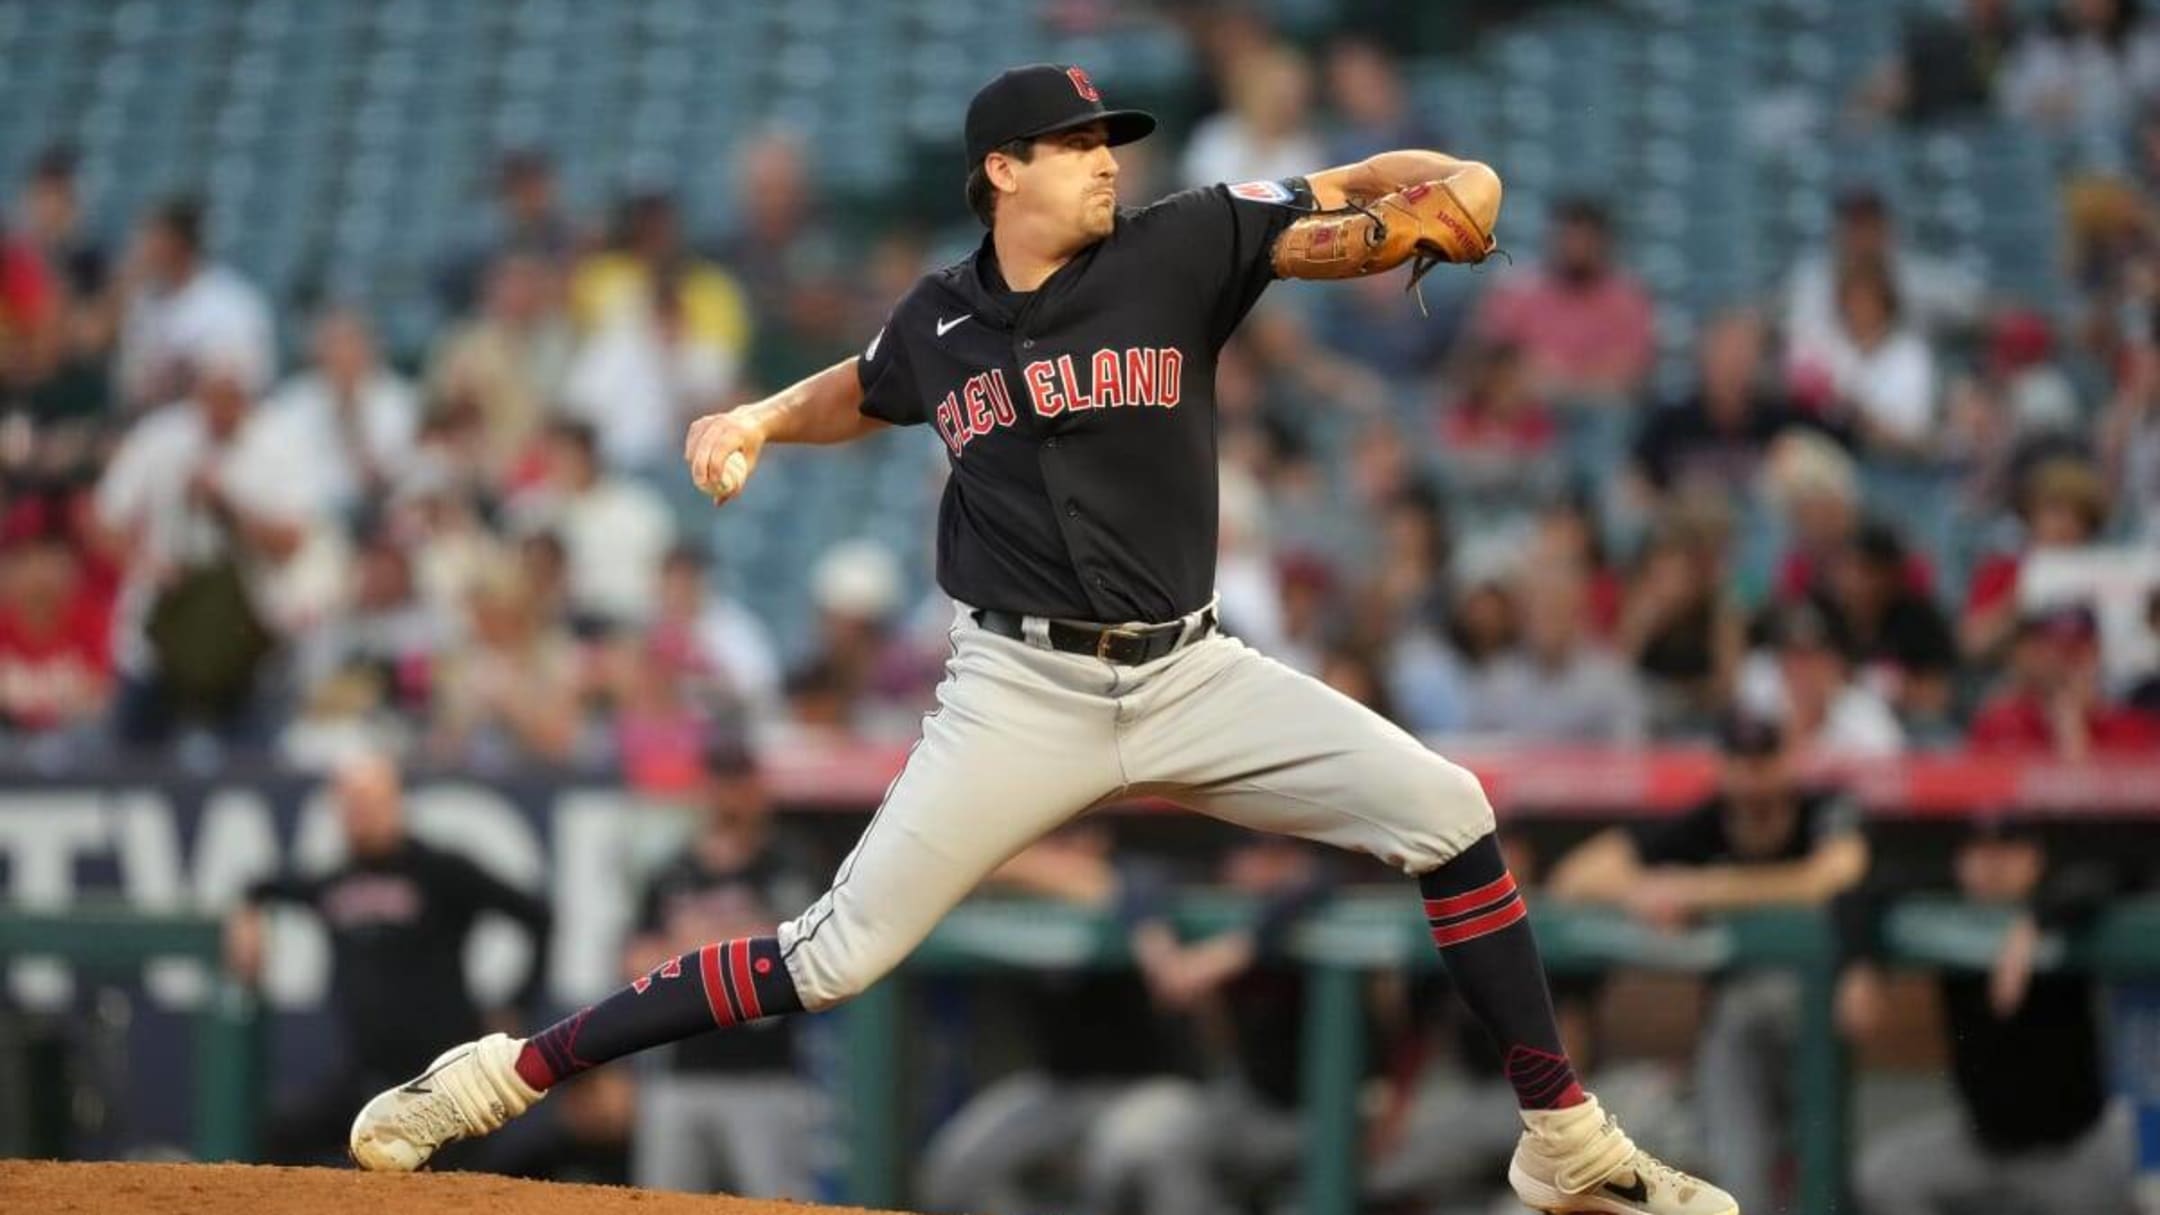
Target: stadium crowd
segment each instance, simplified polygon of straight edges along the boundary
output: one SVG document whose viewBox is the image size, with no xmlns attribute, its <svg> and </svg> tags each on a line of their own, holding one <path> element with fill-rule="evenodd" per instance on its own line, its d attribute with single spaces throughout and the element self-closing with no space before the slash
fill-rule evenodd
<svg viewBox="0 0 2160 1215">
<path fill-rule="evenodd" d="M 1428 315 L 1393 279 L 1275 289 L 1221 357 L 1222 614 L 1230 630 L 1423 734 L 1604 747 L 1719 740 L 1727 763 L 1718 800 L 1662 830 L 1603 835 L 1551 866 L 1551 892 L 1670 923 L 1754 896 L 1837 907 L 1855 963 L 1839 1012 L 1856 1034 L 1881 1020 L 1872 877 L 1848 807 L 1793 783 L 1792 760 L 1960 747 L 2078 761 L 2160 748 L 2160 29 L 2127 1 L 2065 0 L 2044 24 L 1980 0 L 1910 29 L 1904 50 L 1855 95 L 1847 122 L 1927 124 L 1989 109 L 2063 135 L 2066 311 L 2048 312 L 1908 243 L 1888 196 L 1859 179 L 1821 200 L 1831 233 L 1769 292 L 1682 317 L 1658 308 L 1607 198 L 1564 197 L 1515 261 L 1437 281 Z M 948 235 L 897 231 L 850 250 L 820 224 L 803 145 L 777 129 L 744 139 L 735 229 L 691 233 L 666 189 L 627 193 L 605 218 L 566 210 L 545 147 L 505 153 L 464 240 L 434 257 L 445 326 L 408 362 L 387 356 L 365 311 L 336 300 L 290 314 L 211 254 L 205 211 L 185 197 L 128 218 L 84 214 L 70 150 L 55 145 L 18 188 L 0 254 L 0 754 L 58 768 L 125 747 L 202 765 L 239 753 L 324 768 L 357 744 L 454 770 L 616 770 L 637 789 L 701 800 L 712 820 L 645 901 L 625 972 L 729 923 L 787 915 L 815 873 L 767 854 L 766 802 L 744 750 L 712 739 L 905 741 L 929 702 L 945 651 L 934 593 L 869 540 L 805 556 L 814 620 L 768 621 L 724 593 L 702 503 L 676 464 L 685 425 L 851 353 Z M 1195 1211 L 1193 1159 L 1251 1178 L 1293 1157 L 1273 1134 L 1295 1102 L 1293 992 L 1254 960 L 1327 881 L 1302 851 L 1257 843 L 1223 860 L 1222 884 L 1265 896 L 1261 922 L 1216 942 L 1169 940 L 1098 835 L 1051 841 L 1000 880 L 1127 913 L 1143 976 L 1119 991 L 1055 976 L 1031 994 L 1048 1058 L 951 1123 L 929 1147 L 922 1199 L 943 1209 L 1027 1209 L 1013 1186 L 1041 1156 L 1085 1141 L 1080 1194 L 1144 1193 L 1158 1210 Z M 1119 150 L 1126 202 L 1197 184 L 1286 176 L 1409 144 L 1477 154 L 1476 135 L 1416 109 L 1385 47 L 1354 37 L 1303 50 L 1236 19 L 1196 31 L 1220 104 L 1182 143 Z M 1899 1140 L 1906 1158 L 2093 1148 L 2099 1063 L 2061 1028 L 2091 1023 L 2089 984 L 2030 976 L 1944 992 L 1949 1018 L 2094 1078 L 2048 1110 L 2023 1110 L 1959 1048 L 1954 1063 L 1982 1137 Z M 1775 1110 L 1745 1081 L 1791 1037 L 1791 992 L 1737 979 L 1720 991 L 1703 1045 L 1706 1148 L 1748 1211 L 1775 1211 Z M 773 1162 L 708 1096 L 716 1073 L 798 1102 L 784 1037 L 668 1059 L 640 1115 L 674 1137 L 637 1139 L 640 1177 L 702 1188 L 709 1143 Z M 1434 1152 L 1434 1133 L 1497 1093 L 1468 1049 L 1464 1084 L 1399 1088 L 1372 1145 L 1375 1200 L 1410 1202 L 1490 1165 Z M 1237 985 L 1229 1081 L 1165 1089 L 1144 1051 L 1103 1052 L 1105 1025 L 1156 1041 L 1155 1010 L 1189 1011 Z M 1987 823 L 1937 884 L 2008 903 L 2067 882 L 2048 916 L 2089 912 L 2095 884 L 2057 871 L 2016 827 Z M 1861 1167 L 1872 1210 L 1917 1211 L 1937 1193 L 1880 1160 Z M 1423 992 L 1407 992 L 1401 1062 L 1427 1042 Z M 806 1193 L 801 1175 L 736 1178 L 751 1189 Z"/>
</svg>

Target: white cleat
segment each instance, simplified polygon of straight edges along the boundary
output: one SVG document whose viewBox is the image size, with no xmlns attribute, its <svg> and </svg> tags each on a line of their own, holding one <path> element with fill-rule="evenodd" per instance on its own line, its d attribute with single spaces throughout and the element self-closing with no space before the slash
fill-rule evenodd
<svg viewBox="0 0 2160 1215">
<path fill-rule="evenodd" d="M 1739 1215 L 1736 1201 L 1721 1189 L 1661 1162 L 1636 1146 L 1592 1097 L 1583 1104 L 1557 1111 L 1523 1111 L 1526 1131 L 1510 1164 L 1509 1181 L 1520 1199 L 1531 1208 L 1552 1215 Z"/>
<path fill-rule="evenodd" d="M 498 1033 L 454 1047 L 436 1058 L 419 1077 L 375 1096 L 359 1111 L 349 1134 L 349 1155 L 364 1170 L 407 1172 L 419 1169 L 446 1143 L 491 1133 L 538 1102 L 546 1093 L 530 1088 L 514 1070 L 523 1042 Z"/>
</svg>

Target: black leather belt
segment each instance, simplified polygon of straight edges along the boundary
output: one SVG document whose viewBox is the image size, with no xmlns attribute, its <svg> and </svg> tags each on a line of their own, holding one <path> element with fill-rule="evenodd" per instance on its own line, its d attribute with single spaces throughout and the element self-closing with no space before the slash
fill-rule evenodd
<svg viewBox="0 0 2160 1215">
<path fill-rule="evenodd" d="M 1092 656 L 1115 665 L 1140 665 L 1162 658 L 1179 649 L 1187 627 L 1183 619 L 1158 625 L 1136 626 L 1077 624 L 1054 620 L 1047 621 L 1047 641 L 1056 651 Z M 991 609 L 976 609 L 972 615 L 977 624 L 989 631 L 1014 640 L 1028 642 L 1023 615 Z M 1197 641 L 1212 634 L 1218 621 L 1213 606 L 1204 610 L 1189 640 Z"/>
</svg>

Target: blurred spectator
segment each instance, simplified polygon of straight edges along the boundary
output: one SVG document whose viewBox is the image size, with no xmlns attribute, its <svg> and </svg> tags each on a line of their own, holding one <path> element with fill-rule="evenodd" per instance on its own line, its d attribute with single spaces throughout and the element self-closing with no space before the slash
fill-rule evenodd
<svg viewBox="0 0 2160 1215">
<path fill-rule="evenodd" d="M 1865 877 L 1869 854 L 1855 805 L 1835 794 L 1801 785 L 1795 751 L 1772 723 L 1736 715 L 1722 727 L 1719 790 L 1705 803 L 1677 819 L 1602 832 L 1565 857 L 1554 869 L 1549 888 L 1555 898 L 1623 907 L 1652 928 L 1674 929 L 1706 914 L 1769 906 L 1821 906 Z M 1773 1200 L 1786 1116 L 1781 1095 L 1797 1039 L 1800 1016 L 1798 977 L 1790 973 L 1737 971 L 1719 977 L 1697 1050 L 1696 1079 L 1701 1121 L 1714 1174 L 1748 1212 L 1785 1210 Z"/>
<path fill-rule="evenodd" d="M 1555 459 L 1560 439 L 1559 427 L 1548 404 L 1537 396 L 1529 383 L 1523 350 L 1509 342 L 1476 343 L 1466 356 L 1460 391 L 1438 412 L 1434 449 L 1452 493 L 1488 508 L 1502 506 L 1520 507 L 1554 489 L 1550 482 L 1563 466 Z"/>
<path fill-rule="evenodd" d="M 810 573 L 811 597 L 817 616 L 812 652 L 839 696 L 850 729 L 865 737 L 906 736 L 913 731 L 942 667 L 943 654 L 918 653 L 898 625 L 902 589 L 900 571 L 891 551 L 873 540 L 851 540 L 833 546 L 818 558 Z"/>
<path fill-rule="evenodd" d="M 2118 500 L 2136 525 L 2132 535 L 2148 543 L 2160 542 L 2160 346 L 2148 341 L 2126 347 L 2115 390 L 2100 423 L 2100 447 L 2118 490 Z"/>
<path fill-rule="evenodd" d="M 497 770 L 516 764 L 569 762 L 578 756 L 581 739 L 579 654 L 569 633 L 540 616 L 521 568 L 504 558 L 495 558 L 475 574 L 466 593 L 468 613 L 463 643 L 442 655 L 433 682 L 433 722 L 427 746 L 434 759 Z"/>
<path fill-rule="evenodd" d="M 1811 602 L 1797 602 L 1776 607 L 1766 624 L 1763 649 L 1751 654 L 1742 668 L 1736 700 L 1745 711 L 1781 726 L 1794 750 L 1807 757 L 1860 758 L 1896 755 L 1905 745 L 1904 730 L 1883 697 L 1853 677 L 1853 643 L 1840 618 Z"/>
<path fill-rule="evenodd" d="M 1640 743 L 1646 733 L 1646 705 L 1633 671 L 1592 637 L 1585 574 L 1567 567 L 1543 566 L 1527 569 L 1517 582 L 1523 617 L 1523 637 L 1518 649 L 1496 661 L 1474 687 L 1469 724 L 1472 729 L 1500 733 L 1522 741 L 1624 744 Z"/>
<path fill-rule="evenodd" d="M 1814 432 L 1790 433 L 1774 441 L 1760 475 L 1763 496 L 1783 514 L 1788 549 L 1778 560 L 1773 587 L 1775 597 L 1786 602 L 1806 598 L 1824 589 L 1830 565 L 1855 534 L 1860 523 L 1858 474 L 1853 459 L 1828 438 Z"/>
<path fill-rule="evenodd" d="M 747 137 L 735 151 L 735 228 L 718 250 L 721 261 L 740 279 L 760 328 L 759 341 L 744 355 L 752 363 L 748 371 L 759 384 L 784 385 L 852 353 L 861 333 L 874 332 L 884 322 L 885 310 L 913 283 L 914 273 L 888 294 L 878 293 L 875 316 L 852 318 L 863 290 L 856 258 L 839 248 L 811 180 L 803 142 L 792 132 L 775 128 Z"/>
<path fill-rule="evenodd" d="M 701 744 L 718 723 L 732 729 L 735 721 L 718 718 L 706 696 L 700 673 L 688 668 L 660 637 L 644 632 L 611 635 L 588 647 L 593 689 L 601 700 L 613 758 L 627 787 L 652 797 L 674 797 L 693 787 L 698 779 Z"/>
<path fill-rule="evenodd" d="M 1351 164 L 1390 150 L 1441 146 L 1411 104 L 1406 87 L 1392 53 L 1377 41 L 1356 35 L 1336 37 L 1327 47 L 1325 62 L 1326 92 L 1332 110 L 1323 159 L 1328 166 Z"/>
<path fill-rule="evenodd" d="M 1661 737 L 1703 731 L 1727 704 L 1744 646 L 1745 625 L 1738 605 L 1724 587 L 1720 528 L 1709 519 L 1681 516 L 1667 520 L 1639 555 L 1615 639 L 1620 652 L 1632 660 L 1646 685 L 1651 731 Z"/>
<path fill-rule="evenodd" d="M 571 331 L 558 297 L 561 287 L 555 272 L 544 262 L 531 256 L 513 255 L 499 261 L 489 270 L 479 315 L 451 332 L 435 351 L 427 372 L 428 392 L 437 409 L 473 408 L 483 429 L 486 459 L 493 481 L 508 479 L 521 459 L 530 455 L 552 406 L 552 396 L 567 375 L 574 347 Z"/>
<path fill-rule="evenodd" d="M 1869 522 L 1837 557 L 1827 581 L 1828 594 L 1822 606 L 1835 621 L 1834 630 L 1850 640 L 1859 683 L 1889 703 L 1908 730 L 1945 727 L 1949 716 L 1957 658 L 1955 639 L 1947 616 L 1930 596 L 1914 589 L 1908 576 L 1910 555 L 1893 527 Z"/>
<path fill-rule="evenodd" d="M 1216 584 L 1223 629 L 1265 653 L 1278 657 L 1282 651 L 1282 607 L 1270 550 L 1269 507 L 1264 490 L 1243 463 L 1230 456 L 1224 460 L 1219 485 L 1218 554 Z"/>
<path fill-rule="evenodd" d="M 1201 994 L 1186 992 L 1232 962 L 1220 947 L 1203 955 L 1177 941 L 1166 898 L 1172 892 L 1166 875 L 1148 861 L 1113 856 L 1111 833 L 1100 823 L 1081 821 L 1029 847 L 986 880 L 993 886 L 1112 914 L 1136 957 L 1154 960 L 1154 973 L 1168 979 L 1175 1004 L 1158 1008 L 1141 973 L 1063 966 L 1024 974 L 1017 980 L 1031 1058 L 1022 1068 L 980 1089 L 936 1131 L 925 1150 L 920 1183 L 921 1203 L 929 1211 L 1026 1211 L 1044 1207 L 1043 1179 L 1054 1171 L 1072 1176 L 1065 1206 L 1088 1215 L 1125 1211 L 1154 1215 L 1216 1210 L 1220 1198 L 1203 1162 L 1186 1153 L 1203 1139 L 1209 1112 L 1198 1085 L 1181 1075 L 1190 1045 L 1168 1016 Z M 1184 963 L 1191 956 L 1207 956 L 1207 967 Z"/>
<path fill-rule="evenodd" d="M 1300 53 L 1284 45 L 1267 45 L 1242 54 L 1226 75 L 1227 109 L 1200 121 L 1186 146 L 1181 174 L 1186 187 L 1280 179 L 1315 172 L 1324 162 L 1322 145 L 1310 128 L 1312 69 Z"/>
<path fill-rule="evenodd" d="M 2054 9 L 2034 36 L 2022 40 L 2009 65 L 2003 99 L 2006 109 L 2017 118 L 2060 133 L 2071 134 L 2125 126 L 2136 106 L 2160 88 L 2160 32 L 2141 16 L 2139 0 L 2057 0 Z"/>
<path fill-rule="evenodd" d="M 1626 592 L 1624 575 L 1610 557 L 1596 505 L 1587 487 L 1579 486 L 1548 501 L 1534 519 L 1525 562 L 1531 567 L 1549 566 L 1577 570 L 1584 576 L 1590 625 L 1594 637 L 1612 638 L 1621 618 Z"/>
<path fill-rule="evenodd" d="M 674 540 L 674 522 L 659 494 L 649 484 L 605 470 L 599 462 L 595 429 L 587 423 L 569 421 L 554 423 L 547 432 L 547 480 L 513 505 L 513 518 L 520 531 L 551 530 L 561 537 L 568 559 L 570 606 L 574 613 L 617 625 L 643 624 L 652 614 L 662 561 Z"/>
<path fill-rule="evenodd" d="M 1836 196 L 1830 248 L 1803 256 L 1788 275 L 1783 323 L 1787 346 L 1798 351 L 1834 346 L 1842 326 L 1839 294 L 1843 280 L 1857 268 L 1888 272 L 1893 294 L 1911 324 L 1931 339 L 1974 321 L 1985 298 L 1984 285 L 1958 266 L 1906 248 L 1898 241 L 1887 198 L 1871 186 L 1846 187 Z"/>
<path fill-rule="evenodd" d="M 694 340 L 684 310 L 685 299 L 671 271 L 655 275 L 646 308 L 619 308 L 578 347 L 562 387 L 563 413 L 588 423 L 600 437 L 610 467 L 651 476 L 675 473 L 684 432 L 692 419 L 718 408 L 733 386 L 737 369 L 733 356 L 720 345 Z"/>
<path fill-rule="evenodd" d="M 366 753 L 340 763 L 331 781 L 345 856 L 335 867 L 318 874 L 285 873 L 255 882 L 225 924 L 226 965 L 246 982 L 259 980 L 266 957 L 262 906 L 277 902 L 305 907 L 319 917 L 330 936 L 331 993 L 326 1005 L 337 1015 L 338 1055 L 324 1080 L 267 1119 L 263 1158 L 284 1164 L 342 1158 L 352 1112 L 374 1092 L 421 1072 L 449 1035 L 478 1036 L 486 1024 L 516 1028 L 514 1012 L 483 1014 L 466 979 L 465 954 L 471 932 L 483 913 L 507 915 L 522 927 L 530 945 L 526 971 L 512 998 L 513 1007 L 528 1008 L 539 994 L 552 926 L 552 911 L 543 900 L 505 882 L 463 855 L 432 847 L 409 834 L 399 772 L 388 759 Z"/>
<path fill-rule="evenodd" d="M 1908 14 L 1898 54 L 1872 72 L 1857 99 L 1863 110 L 1897 115 L 1920 124 L 1987 113 L 1993 106 L 2006 63 L 2015 52 L 2023 31 L 2011 0 L 1963 0 L 1957 13 L 1920 12 Z"/>
<path fill-rule="evenodd" d="M 577 234 L 559 205 L 554 165 L 547 153 L 534 149 L 516 149 L 505 153 L 497 163 L 493 184 L 493 213 L 480 217 L 474 228 L 443 259 L 434 282 L 438 298 L 447 314 L 458 315 L 471 311 L 490 268 L 510 259 L 531 259 L 542 266 L 565 267 L 576 248 Z"/>
<path fill-rule="evenodd" d="M 0 734 L 62 732 L 87 727 L 102 718 L 110 699 L 113 681 L 110 606 L 87 580 L 81 559 L 63 529 L 65 501 L 57 494 L 18 496 L 0 517 Z"/>
<path fill-rule="evenodd" d="M 820 1096 L 799 1071 L 797 1019 L 772 1019 L 729 1033 L 710 1033 L 667 1047 L 640 1078 L 632 1176 L 640 1187 L 700 1193 L 725 1191 L 751 1198 L 814 1198 L 813 1148 Z M 723 737 L 705 748 L 695 792 L 698 826 L 682 853 L 651 875 L 639 900 L 632 935 L 625 949 L 625 971 L 651 982 L 668 982 L 677 959 L 708 943 L 770 932 L 778 922 L 809 905 L 819 888 L 820 874 L 806 861 L 803 846 L 773 825 L 771 801 L 754 756 L 734 737 Z"/>
<path fill-rule="evenodd" d="M 250 442 L 266 444 L 288 468 L 303 469 L 323 512 L 352 520 L 379 501 L 412 452 L 418 423 L 418 404 L 411 384 L 380 364 L 371 326 L 360 312 L 335 307 L 317 319 L 311 368 L 288 380 L 265 404 L 260 417 L 251 424 Z"/>
<path fill-rule="evenodd" d="M 58 361 L 65 324 L 65 286 L 56 268 L 29 235 L 9 227 L 0 229 L 0 406 L 9 406 L 43 385 Z"/>
<path fill-rule="evenodd" d="M 649 630 L 655 646 L 670 656 L 673 663 L 705 686 L 705 698 L 717 708 L 732 708 L 758 720 L 767 720 L 780 710 L 781 670 L 777 647 L 764 623 L 739 601 L 718 591 L 712 584 L 703 551 L 685 544 L 670 549 L 663 563 L 655 616 Z"/>
<path fill-rule="evenodd" d="M 570 283 L 571 313 L 582 337 L 589 340 L 616 324 L 653 323 L 654 300 L 663 290 L 674 301 L 672 310 L 683 330 L 679 342 L 708 350 L 728 368 L 740 366 L 751 336 L 752 318 L 743 288 L 730 273 L 697 255 L 685 242 L 676 201 L 664 192 L 644 192 L 626 199 L 620 208 L 613 245 L 580 261 Z"/>
<path fill-rule="evenodd" d="M 1992 661 L 2016 624 L 2020 603 L 2019 586 L 2024 562 L 2037 552 L 2076 549 L 2096 542 L 2104 526 L 2108 507 L 2106 485 L 2088 462 L 2073 458 L 2058 458 L 2039 463 L 2023 480 L 2016 500 L 2023 527 L 2023 542 L 2018 552 L 1990 554 L 1973 569 L 1959 627 L 1960 648 L 1970 661 Z"/>
<path fill-rule="evenodd" d="M 1690 498 L 1699 494 L 1721 499 L 1747 494 L 1773 439 L 1790 428 L 1822 426 L 1820 420 L 1799 411 L 1766 381 L 1764 352 L 1767 337 L 1762 319 L 1749 311 L 1730 311 L 1716 316 L 1704 325 L 1698 344 L 1698 378 L 1690 393 L 1649 413 L 1639 431 L 1632 454 L 1636 471 L 1657 494 Z"/>
<path fill-rule="evenodd" d="M 1282 629 L 1275 657 L 1298 671 L 1319 676 L 1327 646 L 1339 628 L 1337 573 L 1323 557 L 1307 553 L 1292 553 L 1277 564 L 1278 592 L 1282 610 Z"/>
<path fill-rule="evenodd" d="M 79 187 L 79 154 L 71 145 L 54 144 L 41 151 L 34 162 L 14 219 L 20 235 L 41 255 L 73 299 L 80 304 L 96 301 L 105 293 L 111 276 L 110 253 L 84 220 Z"/>
<path fill-rule="evenodd" d="M 1165 1119 L 1154 1131 L 1149 1159 L 1160 1193 L 1193 1196 L 1217 1192 L 1242 1207 L 1285 1191 L 1299 1158 L 1302 1069 L 1298 1062 L 1306 1002 L 1303 970 L 1278 964 L 1284 944 L 1299 922 L 1331 896 L 1336 879 L 1310 846 L 1284 836 L 1243 835 L 1220 860 L 1220 884 L 1256 904 L 1247 923 L 1196 942 L 1180 942 L 1167 924 L 1143 926 L 1134 954 L 1158 1008 L 1195 1013 L 1208 1038 L 1209 1075 L 1202 1118 Z M 1220 1196 L 1213 1201 L 1163 1209 L 1219 1210 Z"/>
<path fill-rule="evenodd" d="M 2126 1111 L 2110 1106 L 2101 984 L 2089 973 L 2042 968 L 2052 938 L 2083 928 L 2117 888 L 2106 868 L 2052 861 L 2035 831 L 1993 818 L 1980 822 L 1951 859 L 1897 879 L 1877 878 L 1839 901 L 1837 918 L 1844 962 L 1837 994 L 1837 1016 L 1846 1035 L 1862 1042 L 1878 1034 L 1888 1009 L 1883 921 L 1891 897 L 1953 888 L 1969 902 L 2011 916 L 1984 963 L 1946 969 L 1935 980 L 1958 1106 L 1888 1130 L 1872 1140 L 1857 1162 L 1855 1182 L 1864 1215 L 1946 1215 L 1959 1210 L 2000 1208 L 2128 1214 L 2133 1210 L 2134 1138 Z"/>
<path fill-rule="evenodd" d="M 65 145 L 53 145 L 38 155 L 14 216 L 19 237 L 37 254 L 59 289 L 50 349 L 17 370 L 32 373 L 17 382 L 28 384 L 32 416 L 46 431 L 42 438 L 47 449 L 39 457 L 49 471 L 69 471 L 86 459 L 84 425 L 108 411 L 112 356 L 118 320 L 111 285 L 112 270 L 108 249 L 88 228 L 81 205 L 76 151 Z"/>
<path fill-rule="evenodd" d="M 124 404 L 138 411 L 176 400 L 190 391 L 200 363 L 214 355 L 245 393 L 260 393 L 275 372 L 274 330 L 268 304 L 258 289 L 234 270 L 208 260 L 204 210 L 197 200 L 181 198 L 162 203 L 143 220 L 121 280 L 124 310 L 119 339 L 117 375 Z"/>
<path fill-rule="evenodd" d="M 1512 344 L 1526 354 L 1531 391 L 1563 405 L 1631 401 L 1639 392 L 1652 368 L 1656 349 L 1655 306 L 1647 289 L 1632 273 L 1616 263 L 1610 219 L 1604 206 L 1585 197 L 1558 202 L 1549 220 L 1544 269 L 1513 274 L 1491 287 L 1481 305 L 1473 328 L 1486 341 Z"/>
<path fill-rule="evenodd" d="M 2097 623 L 2089 606 L 2065 605 L 2028 613 L 2020 619 L 2001 687 L 1975 712 L 1969 740 L 1975 750 L 2026 753 L 2079 761 L 2097 756 L 2147 754 L 2160 745 L 2160 720 L 2106 696 L 2101 684 Z"/>
<path fill-rule="evenodd" d="M 117 450 L 97 489 L 96 514 L 106 547 L 124 567 L 116 645 L 122 680 L 117 726 L 124 742 L 161 743 L 182 721 L 198 721 L 232 737 L 262 738 L 263 680 L 282 631 L 297 626 L 287 575 L 304 572 L 297 561 L 310 536 L 313 489 L 274 449 L 245 439 L 254 411 L 251 355 L 233 362 L 214 352 L 202 361 L 193 397 L 158 408 L 137 421 Z"/>
<path fill-rule="evenodd" d="M 284 739 L 287 757 L 301 762 L 350 743 L 355 733 L 377 746 L 405 742 L 401 722 L 425 715 L 434 663 L 450 641 L 454 619 L 421 595 L 411 556 L 390 528 L 378 526 L 362 536 L 354 553 L 351 595 L 343 611 L 310 636 L 299 654 L 298 672 L 305 697 L 301 719 Z"/>
<path fill-rule="evenodd" d="M 1789 356 L 1792 377 L 1804 395 L 1817 398 L 1834 419 L 1849 424 L 1868 447 L 1883 456 L 1920 452 L 1933 445 L 1938 389 L 1934 356 L 1925 339 L 1904 318 L 1894 282 L 1884 266 L 1862 263 L 1846 267 L 1837 280 L 1835 321 L 1829 329 L 1795 338 Z"/>
</svg>

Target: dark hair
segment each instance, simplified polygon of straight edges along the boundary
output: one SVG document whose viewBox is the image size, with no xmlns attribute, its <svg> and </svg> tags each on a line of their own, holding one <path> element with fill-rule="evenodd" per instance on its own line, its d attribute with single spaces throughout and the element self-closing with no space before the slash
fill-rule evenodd
<svg viewBox="0 0 2160 1215">
<path fill-rule="evenodd" d="M 1576 224 L 1591 228 L 1602 234 L 1609 234 L 1611 227 L 1609 214 L 1603 202 L 1594 197 L 1586 195 L 1573 195 L 1562 198 L 1554 204 L 1550 217 L 1556 225 Z"/>
<path fill-rule="evenodd" d="M 593 425 L 583 420 L 565 418 L 554 421 L 548 428 L 549 437 L 575 445 L 588 460 L 596 458 L 598 449 L 597 434 Z"/>
<path fill-rule="evenodd" d="M 967 203 L 970 210 L 986 228 L 993 226 L 995 199 L 995 192 L 982 163 L 978 162 L 970 171 L 967 177 L 965 191 Z M 1033 140 L 1024 138 L 1007 141 L 994 147 L 991 154 L 1002 154 L 1022 163 L 1031 162 L 1033 152 Z"/>
<path fill-rule="evenodd" d="M 158 205 L 152 213 L 151 222 L 169 233 L 192 253 L 201 251 L 205 221 L 205 208 L 200 200 L 191 196 L 175 196 Z"/>
<path fill-rule="evenodd" d="M 32 175 L 36 180 L 63 182 L 71 181 L 77 173 L 81 156 L 74 145 L 62 142 L 47 145 L 41 150 L 34 161 Z"/>
</svg>

